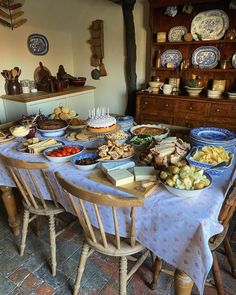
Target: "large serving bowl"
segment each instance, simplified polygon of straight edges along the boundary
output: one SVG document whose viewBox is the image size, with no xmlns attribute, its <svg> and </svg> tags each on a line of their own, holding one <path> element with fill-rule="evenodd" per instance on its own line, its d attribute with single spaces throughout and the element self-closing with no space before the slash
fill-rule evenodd
<svg viewBox="0 0 236 295">
<path fill-rule="evenodd" d="M 195 147 L 191 149 L 191 150 L 186 157 L 186 159 L 190 165 L 192 165 L 203 170 L 206 170 L 214 167 L 216 165 L 201 162 L 197 161 L 192 158 L 195 152 L 197 152 L 198 149 L 201 149 L 201 147 Z M 228 168 L 231 166 L 234 158 L 234 154 L 232 153 L 230 153 L 230 162 L 225 166 L 220 168 L 214 169 L 207 171 L 208 174 L 213 175 L 219 175 L 223 174 L 226 170 Z"/>
<path fill-rule="evenodd" d="M 46 125 L 46 123 L 50 123 L 51 127 L 50 125 L 50 129 L 41 129 L 42 125 L 41 127 L 39 123 L 37 127 L 36 126 L 38 133 L 39 131 L 41 135 L 45 137 L 51 137 L 49 138 L 59 137 L 65 135 L 65 132 L 68 127 L 68 123 L 66 121 L 62 120 L 54 120 L 50 119 L 48 120 L 43 121 L 42 120 L 41 125 L 44 121 Z M 52 125 L 55 123 L 53 122 L 57 123 L 59 122 L 61 126 L 61 128 L 56 128 L 52 129 Z M 44 126 L 48 128 L 49 128 L 49 126 Z"/>
<path fill-rule="evenodd" d="M 167 137 L 169 133 L 169 128 L 166 127 L 160 124 L 156 125 L 152 124 L 145 124 L 141 125 L 138 125 L 131 128 L 130 131 L 133 136 L 143 136 L 145 137 L 150 136 L 157 140 L 159 140 L 163 139 Z M 144 128 L 144 130 L 147 130 L 152 128 L 163 129 L 163 133 L 158 135 L 154 135 L 148 134 L 140 133 L 139 134 L 138 129 L 142 130 L 139 128 Z"/>
<path fill-rule="evenodd" d="M 193 87 L 185 86 L 186 91 L 188 92 L 189 96 L 194 97 L 200 96 L 199 95 L 203 89 L 203 87 L 200 87 L 196 88 L 198 87 Z"/>
<path fill-rule="evenodd" d="M 77 155 L 71 159 L 71 163 L 74 164 L 72 165 L 78 169 L 83 170 L 91 170 L 95 168 L 98 164 L 98 162 L 96 160 L 98 159 L 98 155 L 96 153 L 88 152 L 84 152 L 78 155 Z M 92 159 L 96 162 L 92 164 L 85 164 L 87 165 L 79 164 L 75 163 L 79 160 L 87 159 L 88 158 Z"/>
<path fill-rule="evenodd" d="M 212 184 L 212 179 L 210 175 L 206 173 L 204 173 L 206 176 L 210 181 L 210 185 L 201 189 L 191 190 L 175 188 L 168 185 L 161 180 L 159 176 L 159 180 L 165 187 L 169 192 L 177 196 L 186 198 L 199 196 L 200 195 L 209 188 Z"/>
<path fill-rule="evenodd" d="M 71 85 L 76 87 L 80 87 L 85 85 L 86 79 L 85 77 L 79 77 L 75 79 L 70 81 Z"/>
<path fill-rule="evenodd" d="M 64 163 L 69 161 L 74 157 L 81 153 L 84 149 L 84 147 L 80 145 L 69 145 L 72 147 L 76 146 L 78 147 L 80 151 L 77 153 L 67 156 L 55 157 L 47 155 L 49 154 L 47 153 L 52 152 L 57 149 L 58 149 L 58 146 L 56 147 L 49 148 L 43 151 L 43 154 L 49 161 L 57 163 Z"/>
</svg>

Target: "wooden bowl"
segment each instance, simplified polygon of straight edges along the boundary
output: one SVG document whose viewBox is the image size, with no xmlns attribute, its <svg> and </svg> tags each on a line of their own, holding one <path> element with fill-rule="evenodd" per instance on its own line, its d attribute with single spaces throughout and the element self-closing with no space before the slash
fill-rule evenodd
<svg viewBox="0 0 236 295">
<path fill-rule="evenodd" d="M 78 77 L 78 78 L 74 80 L 70 80 L 72 81 L 70 82 L 72 86 L 79 87 L 84 86 L 86 81 L 86 78 L 84 77 Z"/>
</svg>

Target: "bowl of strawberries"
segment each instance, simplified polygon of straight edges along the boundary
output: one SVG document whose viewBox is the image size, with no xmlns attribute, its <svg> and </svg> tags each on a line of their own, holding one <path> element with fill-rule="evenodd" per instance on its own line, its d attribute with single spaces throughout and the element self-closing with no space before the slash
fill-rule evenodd
<svg viewBox="0 0 236 295">
<path fill-rule="evenodd" d="M 71 158 L 81 153 L 84 149 L 84 147 L 80 145 L 66 145 L 62 147 L 55 147 L 49 148 L 43 151 L 43 155 L 50 161 L 60 163 L 64 163 L 68 161 L 70 161 Z"/>
</svg>

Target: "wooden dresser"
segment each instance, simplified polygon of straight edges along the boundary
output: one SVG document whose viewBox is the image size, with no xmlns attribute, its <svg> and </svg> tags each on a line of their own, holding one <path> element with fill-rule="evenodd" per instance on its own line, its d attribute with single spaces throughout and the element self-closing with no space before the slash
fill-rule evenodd
<svg viewBox="0 0 236 295">
<path fill-rule="evenodd" d="M 138 92 L 136 102 L 136 123 L 162 123 L 186 127 L 190 128 L 204 126 L 211 126 L 228 128 L 228 129 L 236 131 L 236 100 L 223 99 L 219 100 L 200 98 L 192 98 L 181 96 L 173 96 L 154 94 L 146 92 Z"/>
</svg>

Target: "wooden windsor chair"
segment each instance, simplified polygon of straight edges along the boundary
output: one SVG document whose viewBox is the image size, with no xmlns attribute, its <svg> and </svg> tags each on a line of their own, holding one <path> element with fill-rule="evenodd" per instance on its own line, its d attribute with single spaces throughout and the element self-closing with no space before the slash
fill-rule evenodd
<svg viewBox="0 0 236 295">
<path fill-rule="evenodd" d="M 28 162 L 21 160 L 6 157 L 0 154 L 0 158 L 9 172 L 11 176 L 22 196 L 22 201 L 24 209 L 24 213 L 22 231 L 22 235 L 20 247 L 20 256 L 23 256 L 24 252 L 29 223 L 36 219 L 36 218 L 40 216 L 44 216 L 48 217 L 49 221 L 50 248 L 51 252 L 51 263 L 52 275 L 55 276 L 56 274 L 56 238 L 61 234 L 69 227 L 73 226 L 77 221 L 74 221 L 67 225 L 61 230 L 56 233 L 55 228 L 55 216 L 66 211 L 60 204 L 58 204 L 56 196 L 45 171 L 48 167 L 47 163 L 39 162 Z M 42 193 L 36 179 L 31 172 L 37 170 L 41 173 L 42 178 L 44 181 L 45 186 L 50 194 L 52 200 L 44 200 Z M 24 175 L 24 173 L 27 173 L 32 185 L 37 193 L 38 197 L 34 196 L 31 190 L 29 182 Z M 30 214 L 33 216 L 30 219 Z"/>
<path fill-rule="evenodd" d="M 74 291 L 73 295 L 77 295 L 79 290 L 82 277 L 87 259 L 94 251 L 96 251 L 105 255 L 119 257 L 120 259 L 120 294 L 123 295 L 127 294 L 126 287 L 128 280 L 145 260 L 149 253 L 149 251 L 142 245 L 136 241 L 135 207 L 143 206 L 143 199 L 133 198 L 123 198 L 92 192 L 71 183 L 62 177 L 57 171 L 55 174 L 58 181 L 64 190 L 70 200 L 74 210 L 82 226 L 85 236 L 85 241 L 82 250 L 80 261 L 78 268 Z M 124 208 L 130 208 L 130 233 L 128 238 L 121 238 L 119 231 L 119 223 L 116 209 L 121 207 Z M 104 225 L 100 214 L 98 205 L 111 207 L 115 234 L 107 234 L 104 229 Z M 98 226 L 98 229 L 92 225 L 86 205 L 84 201 L 91 203 L 93 212 L 89 213 L 95 213 Z M 136 260 L 135 264 L 127 274 L 127 260 L 134 260 L 130 256 L 139 252 L 143 252 L 140 258 Z M 78 197 L 78 202 L 75 202 L 73 196 Z"/>
<path fill-rule="evenodd" d="M 223 225 L 224 229 L 222 232 L 216 235 L 209 240 L 209 246 L 211 250 L 213 258 L 213 262 L 212 271 L 215 283 L 216 290 L 218 295 L 224 295 L 224 289 L 220 270 L 216 253 L 216 251 L 222 244 L 224 247 L 226 256 L 228 261 L 231 268 L 231 272 L 234 278 L 236 278 L 236 262 L 234 261 L 233 254 L 228 237 L 227 238 L 227 233 L 229 226 L 231 220 L 235 211 L 236 205 L 236 179 L 228 191 L 224 202 L 221 209 L 218 220 Z M 151 285 L 151 289 L 155 289 L 159 275 L 161 271 L 167 272 L 169 275 L 174 273 L 167 270 L 162 269 L 162 260 L 156 257 L 153 267 L 153 279 Z"/>
</svg>

